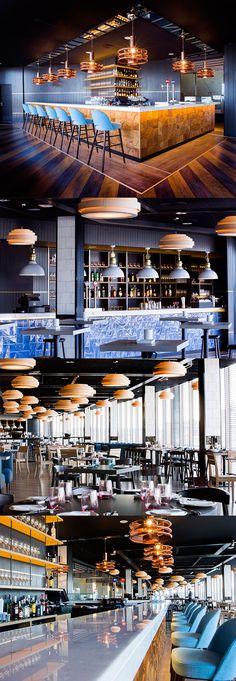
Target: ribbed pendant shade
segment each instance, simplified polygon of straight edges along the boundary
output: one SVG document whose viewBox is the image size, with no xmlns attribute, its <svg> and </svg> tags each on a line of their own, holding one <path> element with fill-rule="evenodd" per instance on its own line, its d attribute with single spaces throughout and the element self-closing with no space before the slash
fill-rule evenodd
<svg viewBox="0 0 236 681">
<path fill-rule="evenodd" d="M 30 396 L 26 396 L 22 397 L 21 403 L 23 404 L 36 405 L 38 404 L 39 400 L 36 396 L 28 395 Z"/>
<path fill-rule="evenodd" d="M 218 221 L 216 226 L 216 230 L 215 230 L 218 235 L 221 235 L 227 237 L 235 237 L 236 235 L 236 215 L 232 215 L 234 216 L 227 216 L 219 221 Z"/>
<path fill-rule="evenodd" d="M 165 389 L 159 393 L 159 399 L 164 400 L 170 400 L 174 399 L 174 394 L 169 390 L 171 389 Z"/>
<path fill-rule="evenodd" d="M 1 395 L 4 400 L 18 400 L 23 398 L 23 393 L 17 390 L 11 389 L 13 390 L 7 390 L 2 393 L 2 395 Z"/>
<path fill-rule="evenodd" d="M 88 404 L 89 402 L 89 401 L 87 397 L 72 397 L 71 400 L 72 404 L 79 405 L 84 405 L 84 406 Z"/>
<path fill-rule="evenodd" d="M 0 368 L 9 371 L 18 371 L 22 370 L 26 371 L 32 369 L 36 366 L 36 360 L 32 358 L 3 358 L 5 359 L 0 359 Z"/>
<path fill-rule="evenodd" d="M 102 378 L 101 385 L 104 387 L 128 387 L 130 384 L 130 380 L 127 376 L 120 374 L 108 374 Z"/>
<path fill-rule="evenodd" d="M 40 405 L 35 407 L 34 406 L 33 411 L 35 414 L 42 413 L 46 412 L 46 408 L 43 406 Z"/>
<path fill-rule="evenodd" d="M 186 375 L 187 371 L 186 367 L 182 364 L 180 362 L 174 361 L 162 361 L 155 365 L 154 367 L 153 374 L 159 376 L 170 377 L 168 378 L 176 377 L 180 377 Z"/>
<path fill-rule="evenodd" d="M 113 393 L 113 397 L 117 400 L 129 400 L 134 398 L 134 394 L 132 390 L 126 389 L 118 389 Z"/>
<path fill-rule="evenodd" d="M 69 411 L 71 412 L 76 411 L 76 405 L 72 403 L 69 399 L 64 399 L 56 401 L 55 405 L 56 409 L 64 411 Z"/>
<path fill-rule="evenodd" d="M 140 202 L 135 198 L 93 198 L 82 198 L 77 209 L 84 218 L 95 220 L 129 219 L 137 216 L 141 209 Z"/>
<path fill-rule="evenodd" d="M 35 244 L 37 240 L 37 236 L 32 230 L 24 228 L 19 228 L 21 229 L 14 229 L 10 231 L 7 235 L 6 239 L 9 245 L 22 246 L 33 245 Z"/>
<path fill-rule="evenodd" d="M 96 405 L 98 408 L 107 407 L 108 407 L 110 403 L 108 399 L 100 399 L 96 401 Z"/>
<path fill-rule="evenodd" d="M 21 375 L 23 376 L 18 376 L 13 379 L 11 383 L 11 385 L 15 388 L 37 388 L 39 385 L 39 380 L 34 377 L 30 375 Z"/>
<path fill-rule="evenodd" d="M 64 397 L 75 397 L 73 398 L 80 397 L 93 397 L 96 391 L 90 386 L 88 384 L 84 384 L 72 383 L 64 386 L 59 392 L 60 395 Z"/>
<path fill-rule="evenodd" d="M 160 238 L 159 247 L 163 250 L 188 250 L 193 248 L 194 244 L 194 240 L 185 234 L 172 232 L 174 233 L 167 234 Z"/>
</svg>

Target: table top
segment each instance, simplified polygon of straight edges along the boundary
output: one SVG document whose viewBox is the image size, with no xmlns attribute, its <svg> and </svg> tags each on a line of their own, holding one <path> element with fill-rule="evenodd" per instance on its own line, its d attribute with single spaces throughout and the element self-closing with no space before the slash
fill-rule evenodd
<svg viewBox="0 0 236 681">
<path fill-rule="evenodd" d="M 184 341 L 180 339 L 163 340 L 155 339 L 154 343 L 143 340 L 144 341 L 139 341 L 135 339 L 122 339 L 120 340 L 115 340 L 101 345 L 100 350 L 104 351 L 108 350 L 109 351 L 115 350 L 125 351 L 128 349 L 134 352 L 151 352 L 153 351 L 162 353 L 165 352 L 178 352 L 189 345 L 189 341 Z"/>
<path fill-rule="evenodd" d="M 123 464 L 119 464 L 112 466 L 106 464 L 92 465 L 88 465 L 79 465 L 75 467 L 69 468 L 68 469 L 70 473 L 74 473 L 75 475 L 78 473 L 91 473 L 120 474 L 124 474 L 128 472 L 133 472 L 140 471 L 141 466 L 131 464 L 127 465 Z"/>
<path fill-rule="evenodd" d="M 89 325 L 84 324 L 84 327 L 80 327 L 79 330 L 72 326 L 54 327 L 53 326 L 49 327 L 32 327 L 28 329 L 22 329 L 21 332 L 22 335 L 27 335 L 31 336 L 44 335 L 60 336 L 67 335 L 77 335 L 86 331 L 89 331 L 90 329 Z"/>
<path fill-rule="evenodd" d="M 213 329 L 226 330 L 230 328 L 231 326 L 231 322 L 220 322 L 222 321 L 216 322 L 218 321 L 210 322 L 204 322 L 200 320 L 196 321 L 185 321 L 181 323 L 183 329 L 184 328 L 191 328 L 198 327 L 199 325 L 200 328 L 208 330 Z"/>
</svg>

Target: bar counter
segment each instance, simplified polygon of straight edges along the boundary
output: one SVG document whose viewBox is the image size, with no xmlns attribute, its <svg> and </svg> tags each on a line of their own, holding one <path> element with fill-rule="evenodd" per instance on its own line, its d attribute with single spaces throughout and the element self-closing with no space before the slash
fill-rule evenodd
<svg viewBox="0 0 236 681">
<path fill-rule="evenodd" d="M 50 312 L 46 313 L 42 312 L 36 313 L 0 313 L 0 351 L 1 357 L 29 357 L 42 356 L 43 352 L 43 338 L 41 337 L 33 339 L 32 337 L 22 335 L 21 331 L 30 327 L 33 329 L 38 326 L 43 326 L 50 327 L 54 325 L 56 316 L 55 312 Z"/>
<path fill-rule="evenodd" d="M 53 677 L 54 681 L 60 681 L 77 679 L 81 681 L 117 681 L 123 678 L 127 681 L 140 680 L 144 677 L 146 666 L 156 669 L 160 666 L 166 640 L 165 618 L 168 604 L 152 604 L 145 602 L 137 605 L 132 605 L 119 609 L 81 617 L 70 620 L 62 620 L 49 624 L 37 625 L 29 629 L 23 628 L 18 631 L 1 632 L 0 652 L 1 680 L 9 678 L 13 681 L 20 681 L 24 678 L 39 679 L 48 681 Z"/>
<path fill-rule="evenodd" d="M 74 104 L 55 102 L 30 102 L 32 105 L 37 104 L 63 107 L 69 114 L 68 107 L 81 110 L 86 118 L 91 118 L 91 113 L 94 109 L 103 111 L 108 115 L 112 122 L 121 124 L 125 155 L 139 161 L 176 146 L 213 130 L 215 123 L 215 104 L 179 103 L 174 105 L 148 106 L 143 107 L 135 106 L 103 106 L 88 104 Z"/>
</svg>

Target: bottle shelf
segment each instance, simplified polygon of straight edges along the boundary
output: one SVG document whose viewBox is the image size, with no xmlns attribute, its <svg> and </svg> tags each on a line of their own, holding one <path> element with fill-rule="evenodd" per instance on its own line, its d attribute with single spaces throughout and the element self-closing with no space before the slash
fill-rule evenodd
<svg viewBox="0 0 236 681">
<path fill-rule="evenodd" d="M 51 561 L 45 560 L 40 558 L 36 558 L 27 554 L 17 553 L 16 551 L 5 549 L 0 549 L 0 557 L 10 559 L 14 561 L 35 565 L 49 569 L 53 571 L 57 571 L 66 572 L 67 567 L 60 563 L 55 563 Z"/>
<path fill-rule="evenodd" d="M 63 545 L 63 542 L 36 528 L 29 524 L 22 521 L 17 518 L 12 517 L 8 516 L 2 516 L 0 521 L 0 525 L 6 526 L 23 534 L 26 536 L 34 538 L 43 543 L 46 547 L 59 545 Z M 58 522 L 56 520 L 50 522 Z"/>
</svg>

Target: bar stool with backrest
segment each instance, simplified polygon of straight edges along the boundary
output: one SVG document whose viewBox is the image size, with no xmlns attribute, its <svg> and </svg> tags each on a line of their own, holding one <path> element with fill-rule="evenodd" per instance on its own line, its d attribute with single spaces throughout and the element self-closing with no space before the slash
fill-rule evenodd
<svg viewBox="0 0 236 681">
<path fill-rule="evenodd" d="M 51 357 L 56 357 L 57 355 L 57 339 L 55 338 L 44 338 L 43 341 L 43 356 L 47 356 L 47 348 L 49 349 L 49 353 L 48 356 Z M 65 352 L 65 338 L 60 336 L 59 341 L 62 351 L 62 356 L 65 360 L 66 357 Z"/>
<path fill-rule="evenodd" d="M 121 128 L 121 124 L 117 123 L 112 123 L 106 113 L 102 111 L 93 110 L 92 116 L 95 128 L 95 133 L 94 138 L 88 160 L 88 166 L 90 162 L 94 148 L 98 143 L 98 134 L 103 135 L 103 143 L 102 166 L 102 172 L 104 172 L 105 158 L 105 152 L 107 148 L 108 150 L 110 159 L 112 147 L 120 146 L 122 153 L 123 161 L 125 164 L 125 158 L 124 151 Z M 116 145 L 111 143 L 111 139 L 119 137 L 119 141 Z M 118 133 L 116 134 L 110 134 L 112 133 Z"/>
<path fill-rule="evenodd" d="M 22 104 L 23 112 L 23 122 L 22 129 L 27 129 L 27 124 L 29 121 L 29 125 L 31 120 L 31 115 L 29 107 L 29 105 L 25 103 Z"/>
<path fill-rule="evenodd" d="M 209 334 L 208 337 L 209 340 L 213 340 L 214 344 L 214 353 L 216 358 L 220 358 L 220 347 L 221 333 L 216 333 L 214 334 Z M 204 358 L 204 339 L 202 336 L 201 354 L 201 358 Z"/>
<path fill-rule="evenodd" d="M 236 619 L 231 619 L 219 626 L 210 643 L 206 649 L 193 649 L 185 647 L 177 647 L 173 649 L 171 657 L 171 681 L 183 681 L 189 679 L 196 679 L 199 681 L 234 681 L 236 674 Z"/>
<path fill-rule="evenodd" d="M 41 136 L 41 132 L 42 128 L 45 128 L 46 124 L 46 118 L 47 120 L 46 112 L 43 106 L 39 105 L 35 105 L 37 111 L 38 117 L 38 126 L 37 131 L 39 127 L 39 137 Z"/>
<path fill-rule="evenodd" d="M 171 623 L 171 631 L 173 632 L 177 631 L 182 632 L 196 632 L 199 623 L 206 612 L 206 606 L 202 606 L 198 605 L 192 612 L 189 619 L 187 623 L 183 622 L 175 621 Z"/>
<path fill-rule="evenodd" d="M 49 144 L 52 144 L 52 136 L 54 131 L 56 135 L 59 124 L 59 123 L 55 109 L 51 106 L 45 105 L 45 108 L 48 119 L 48 121 L 46 124 L 46 128 L 44 137 L 44 141 L 46 140 L 47 132 L 50 131 L 50 135 Z M 55 139 L 54 137 L 54 141 L 53 146 L 55 143 Z"/>
<path fill-rule="evenodd" d="M 72 125 L 70 116 L 69 116 L 65 110 L 60 107 L 54 106 L 55 110 L 59 123 L 56 134 L 54 142 L 54 146 L 56 143 L 57 138 L 59 132 L 61 136 L 61 140 L 60 149 L 62 149 L 64 137 L 65 134 L 68 140 L 71 136 L 72 132 Z"/>
<path fill-rule="evenodd" d="M 171 634 L 171 639 L 172 647 L 200 648 L 201 649 L 206 648 L 210 643 L 216 630 L 218 625 L 221 612 L 220 608 L 207 612 L 202 618 L 199 623 L 195 632 L 186 632 L 176 631 Z"/>
<path fill-rule="evenodd" d="M 209 472 L 209 484 L 212 484 L 218 487 L 222 484 L 228 484 L 229 492 L 231 485 L 232 493 L 232 501 L 234 504 L 234 496 L 235 498 L 234 490 L 234 486 L 236 482 L 236 475 L 230 474 L 223 474 L 219 468 L 219 464 L 221 468 L 222 460 L 219 461 L 220 455 L 215 454 L 217 453 L 207 451 L 208 464 Z"/>
<path fill-rule="evenodd" d="M 77 144 L 76 159 L 79 155 L 79 149 L 81 141 L 85 141 L 89 149 L 89 143 L 88 126 L 92 126 L 93 132 L 95 136 L 95 130 L 94 126 L 93 119 L 85 118 L 82 112 L 77 109 L 73 108 L 69 108 L 72 126 L 72 131 L 67 151 L 68 154 L 71 146 L 71 144 L 73 139 L 77 139 Z"/>
<path fill-rule="evenodd" d="M 38 126 L 38 116 L 36 106 L 32 105 L 33 104 L 28 104 L 29 109 L 31 116 L 31 120 L 28 132 L 30 132 L 30 128 L 32 133 L 32 134 L 36 134 Z M 35 133 L 33 133 L 33 129 L 35 125 Z"/>
</svg>

